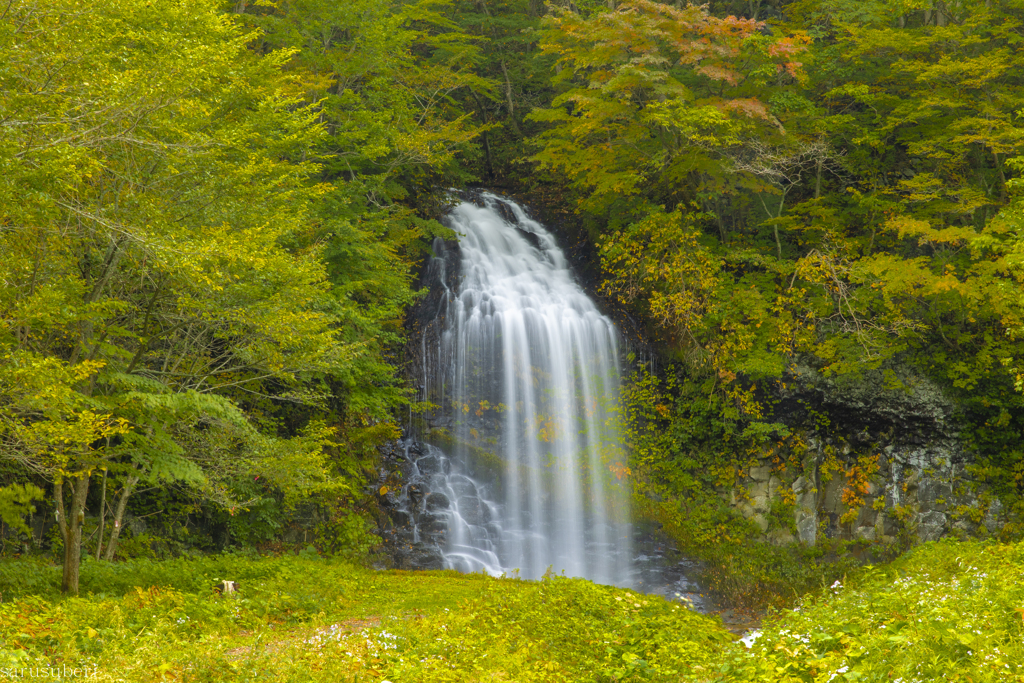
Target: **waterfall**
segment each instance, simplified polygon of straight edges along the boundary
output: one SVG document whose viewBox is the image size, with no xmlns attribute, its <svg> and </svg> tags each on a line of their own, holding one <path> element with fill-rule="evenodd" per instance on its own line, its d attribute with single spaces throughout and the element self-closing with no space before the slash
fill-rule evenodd
<svg viewBox="0 0 1024 683">
<path fill-rule="evenodd" d="M 435 513 L 446 508 L 448 530 L 442 550 L 445 564 L 454 569 L 538 578 L 549 570 L 608 584 L 629 584 L 631 541 L 625 459 L 618 427 L 619 358 L 617 329 L 574 280 L 564 254 L 550 233 L 513 201 L 483 193 L 482 205 L 462 201 L 449 213 L 447 224 L 458 233 L 461 259 L 457 284 L 446 291 L 436 310 L 442 329 L 429 349 L 424 337 L 422 349 L 426 396 L 447 416 L 424 457 L 430 466 L 418 468 L 434 500 L 424 503 Z M 437 260 L 440 282 L 445 282 L 443 254 Z"/>
</svg>

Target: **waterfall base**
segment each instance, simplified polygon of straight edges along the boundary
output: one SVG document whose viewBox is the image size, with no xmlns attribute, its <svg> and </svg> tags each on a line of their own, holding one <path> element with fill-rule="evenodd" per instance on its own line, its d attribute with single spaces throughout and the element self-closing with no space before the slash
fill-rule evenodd
<svg viewBox="0 0 1024 683">
<path fill-rule="evenodd" d="M 413 439 L 390 443 L 383 453 L 383 468 L 374 488 L 388 517 L 379 530 L 392 567 L 407 570 L 454 569 L 463 572 L 484 572 L 493 576 L 515 575 L 518 568 L 501 566 L 500 554 L 503 541 L 500 505 L 489 499 L 488 487 L 477 482 L 439 448 Z M 629 574 L 619 584 L 641 592 L 661 596 L 668 600 L 683 603 L 702 613 L 719 613 L 721 608 L 700 585 L 697 578 L 702 568 L 700 563 L 678 553 L 673 544 L 663 533 L 647 525 L 636 525 L 633 529 Z M 469 545 L 451 544 L 451 532 L 454 525 L 462 526 L 461 536 L 473 540 Z"/>
</svg>

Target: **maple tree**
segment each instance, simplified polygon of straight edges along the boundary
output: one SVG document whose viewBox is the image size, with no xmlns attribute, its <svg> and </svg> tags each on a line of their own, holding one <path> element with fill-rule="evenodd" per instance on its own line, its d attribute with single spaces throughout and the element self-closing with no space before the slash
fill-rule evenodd
<svg viewBox="0 0 1024 683">
<path fill-rule="evenodd" d="M 535 111 L 530 118 L 550 125 L 535 138 L 541 149 L 533 158 L 540 168 L 562 173 L 581 194 L 580 209 L 593 213 L 627 217 L 636 215 L 652 202 L 676 204 L 693 190 L 692 176 L 715 161 L 715 150 L 732 145 L 761 128 L 779 126 L 763 100 L 772 90 L 797 80 L 804 43 L 798 36 L 777 38 L 760 34 L 757 21 L 712 16 L 703 8 L 692 6 L 681 9 L 647 0 L 618 3 L 615 10 L 584 15 L 566 10 L 555 10 L 546 20 L 542 50 L 556 58 L 554 83 L 560 90 L 549 107 Z"/>
</svg>

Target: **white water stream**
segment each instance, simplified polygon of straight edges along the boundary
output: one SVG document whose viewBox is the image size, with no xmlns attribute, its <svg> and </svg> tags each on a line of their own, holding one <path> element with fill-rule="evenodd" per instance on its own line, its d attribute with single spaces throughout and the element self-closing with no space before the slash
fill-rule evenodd
<svg viewBox="0 0 1024 683">
<path fill-rule="evenodd" d="M 465 201 L 452 210 L 447 223 L 460 234 L 461 261 L 458 287 L 443 302 L 446 325 L 437 349 L 423 350 L 428 387 L 454 419 L 448 424 L 452 445 L 430 456 L 444 463 L 436 468 L 431 487 L 449 498 L 447 545 L 443 550 L 446 565 L 457 569 L 538 578 L 549 570 L 602 583 L 630 584 L 631 532 L 626 491 L 625 462 L 618 426 L 619 355 L 617 331 L 575 281 L 564 256 L 549 232 L 514 202 L 484 193 L 482 207 Z"/>
</svg>

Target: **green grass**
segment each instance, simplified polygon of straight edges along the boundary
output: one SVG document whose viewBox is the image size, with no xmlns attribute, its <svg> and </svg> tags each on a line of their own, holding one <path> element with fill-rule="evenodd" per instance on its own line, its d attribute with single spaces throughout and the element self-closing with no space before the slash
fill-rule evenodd
<svg viewBox="0 0 1024 683">
<path fill-rule="evenodd" d="M 887 566 L 862 568 L 817 596 L 804 598 L 794 610 L 787 610 L 770 619 L 749 652 L 738 644 L 727 647 L 721 671 L 724 680 L 757 681 L 928 683 L 933 681 L 996 682 L 1024 681 L 1024 544 L 945 541 L 922 546 Z"/>
<path fill-rule="evenodd" d="M 553 577 L 537 582 L 444 572 L 378 572 L 337 562 L 292 556 L 269 558 L 226 555 L 164 561 L 139 560 L 117 564 L 88 561 L 82 567 L 82 597 L 63 599 L 56 592 L 59 568 L 24 560 L 0 562 L 0 588 L 6 599 L 0 607 L 0 680 L 5 669 L 41 667 L 89 667 L 97 680 L 156 681 L 542 681 L 677 680 L 685 674 L 709 670 L 719 645 L 732 639 L 717 621 L 660 599 L 576 579 Z M 222 577 L 240 582 L 240 596 L 219 596 L 211 588 Z"/>
<path fill-rule="evenodd" d="M 413 683 L 495 681 L 578 682 L 582 681 L 799 682 L 811 683 L 968 681 L 975 683 L 1024 680 L 1024 545 L 946 541 L 922 546 L 890 565 L 857 569 L 826 590 L 802 598 L 794 610 L 779 610 L 767 618 L 761 636 L 749 650 L 721 628 L 720 622 L 651 596 L 562 577 L 526 581 L 442 572 L 378 572 L 338 562 L 295 556 L 264 558 L 239 555 L 112 564 L 89 561 L 82 568 L 83 597 L 66 599 L 56 594 L 59 568 L 28 560 L 0 561 L 0 681 L 14 668 L 45 666 L 90 667 L 96 681 L 317 681 Z M 222 577 L 241 582 L 239 596 L 219 596 L 211 588 Z"/>
</svg>

